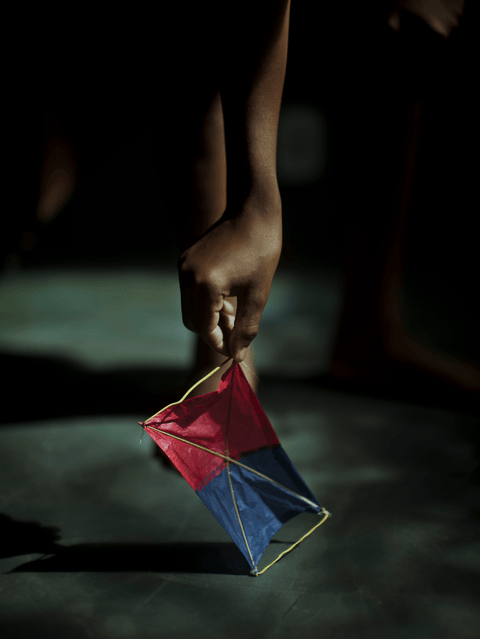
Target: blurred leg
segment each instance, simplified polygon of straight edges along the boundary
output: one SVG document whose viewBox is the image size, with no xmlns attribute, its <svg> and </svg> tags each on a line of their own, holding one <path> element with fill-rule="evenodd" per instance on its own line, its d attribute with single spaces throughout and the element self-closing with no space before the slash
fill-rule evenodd
<svg viewBox="0 0 480 639">
<path fill-rule="evenodd" d="M 190 246 L 222 216 L 226 207 L 226 159 L 224 138 L 223 117 L 220 95 L 217 91 L 208 109 L 203 116 L 198 131 L 195 127 L 191 133 L 195 139 L 187 141 L 194 151 L 194 158 L 192 162 L 187 159 L 185 171 L 190 172 L 184 188 L 189 189 L 189 196 L 185 199 L 188 210 L 179 220 L 177 231 L 177 242 L 180 254 Z M 224 362 L 225 358 L 211 349 L 197 335 L 195 347 L 195 360 L 189 376 L 188 387 L 192 386 L 212 370 Z M 189 397 L 197 397 L 217 390 L 221 377 L 232 363 L 228 361 L 219 371 L 197 387 Z M 257 392 L 257 377 L 248 370 L 254 371 L 253 349 L 251 345 L 242 369 L 253 390 Z M 153 452 L 167 468 L 175 468 L 160 448 L 156 446 Z M 232 303 L 236 304 L 236 298 L 229 298 Z"/>
<path fill-rule="evenodd" d="M 30 250 L 35 242 L 35 236 L 38 226 L 51 222 L 71 197 L 75 189 L 77 181 L 77 163 L 71 143 L 59 128 L 54 112 L 46 108 L 32 115 L 25 106 L 25 116 L 28 122 L 22 121 L 22 111 L 15 115 L 18 128 L 13 127 L 12 146 L 6 161 L 6 183 L 10 191 L 10 206 L 5 208 L 5 219 L 3 223 L 2 246 L 2 264 L 6 266 L 18 259 L 22 252 Z"/>
<path fill-rule="evenodd" d="M 422 102 L 418 101 L 412 108 L 405 105 L 404 113 L 392 110 L 396 117 L 392 117 L 397 130 L 404 129 L 398 137 L 393 130 L 385 131 L 386 148 L 379 147 L 372 155 L 384 164 L 385 169 L 375 166 L 369 168 L 374 181 L 363 179 L 363 189 L 358 195 L 359 200 L 365 199 L 364 209 L 351 217 L 346 244 L 346 261 L 344 275 L 344 304 L 332 361 L 331 374 L 340 375 L 343 369 L 360 366 L 367 377 L 371 374 L 376 378 L 378 361 L 389 347 L 391 341 L 404 331 L 401 300 L 404 229 L 414 171 L 419 122 Z M 378 131 L 370 140 L 379 139 Z M 373 370 L 368 370 L 370 362 Z"/>
<path fill-rule="evenodd" d="M 178 234 L 179 247 L 182 252 L 190 246 L 222 216 L 226 207 L 226 162 L 222 108 L 220 95 L 217 91 L 201 123 L 198 142 L 194 142 L 195 158 L 192 168 L 190 206 L 190 217 L 182 221 L 182 228 Z M 194 367 L 191 373 L 191 381 L 192 385 L 225 360 L 225 358 L 212 351 L 201 339 L 197 338 Z M 226 371 L 230 363 L 196 388 L 191 396 L 197 396 L 216 391 L 222 374 Z M 242 368 L 253 390 L 257 391 L 257 379 L 248 369 L 253 370 L 253 347 L 251 346 Z M 236 304 L 236 298 L 229 298 L 232 303 Z"/>
<path fill-rule="evenodd" d="M 44 139 L 40 114 L 32 108 L 21 93 L 18 103 L 12 101 L 6 105 L 5 122 L 8 122 L 8 129 L 5 133 L 2 148 L 2 171 L 4 200 L 1 217 L 2 226 L 0 237 L 1 267 L 15 265 L 23 248 L 28 248 L 28 231 L 35 227 L 35 210 L 38 199 L 40 173 L 44 147 Z M 7 89 L 6 95 L 11 95 Z"/>
<path fill-rule="evenodd" d="M 368 173 L 363 173 L 354 192 L 358 206 L 351 218 L 347 247 L 344 283 L 344 306 L 329 371 L 331 376 L 341 379 L 363 382 L 401 381 L 401 377 L 417 372 L 460 389 L 480 393 L 480 368 L 473 364 L 433 351 L 408 333 L 403 315 L 402 296 L 404 231 L 414 177 L 423 101 L 421 74 L 413 65 L 409 68 L 400 68 L 406 84 L 387 96 L 376 113 L 366 115 L 371 129 L 369 139 L 362 144 L 370 146 Z M 429 32 L 420 29 L 418 33 L 427 38 Z M 432 36 L 431 45 L 436 46 L 437 36 Z"/>
<path fill-rule="evenodd" d="M 78 167 L 71 143 L 61 131 L 56 120 L 54 113 L 50 111 L 45 111 L 45 122 L 46 144 L 40 178 L 40 187 L 36 215 L 39 222 L 46 223 L 51 222 L 73 195 L 77 182 Z"/>
</svg>

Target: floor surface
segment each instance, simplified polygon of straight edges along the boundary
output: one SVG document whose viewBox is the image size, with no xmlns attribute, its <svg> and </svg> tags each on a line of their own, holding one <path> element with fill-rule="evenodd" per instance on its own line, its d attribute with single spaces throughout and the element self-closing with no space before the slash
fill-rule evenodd
<svg viewBox="0 0 480 639">
<path fill-rule="evenodd" d="M 153 456 L 153 442 L 140 443 L 141 429 L 136 423 L 162 407 L 167 394 L 182 393 L 185 373 L 192 362 L 194 337 L 182 326 L 177 278 L 173 271 L 133 270 L 44 269 L 6 274 L 0 284 L 0 349 L 8 381 L 4 382 L 4 411 L 0 433 L 0 633 L 1 639 L 66 637 L 70 639 L 185 638 L 284 637 L 358 639 L 477 639 L 480 620 L 480 559 L 478 415 L 374 397 L 318 386 L 312 377 L 325 371 L 341 301 L 339 278 L 333 273 L 278 272 L 255 345 L 260 386 L 257 394 L 286 451 L 317 498 L 334 516 L 259 578 L 244 572 L 237 548 L 181 476 L 162 467 Z M 263 567 L 316 523 L 315 515 L 302 515 L 280 529 L 258 566 Z"/>
</svg>

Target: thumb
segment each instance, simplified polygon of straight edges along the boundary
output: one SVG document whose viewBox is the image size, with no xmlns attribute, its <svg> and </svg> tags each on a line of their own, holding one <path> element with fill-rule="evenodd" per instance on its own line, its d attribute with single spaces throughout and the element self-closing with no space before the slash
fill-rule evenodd
<svg viewBox="0 0 480 639">
<path fill-rule="evenodd" d="M 229 341 L 229 348 L 231 356 L 238 364 L 245 358 L 248 347 L 259 331 L 261 316 L 266 302 L 249 294 L 237 298 L 237 306 L 234 326 Z"/>
</svg>

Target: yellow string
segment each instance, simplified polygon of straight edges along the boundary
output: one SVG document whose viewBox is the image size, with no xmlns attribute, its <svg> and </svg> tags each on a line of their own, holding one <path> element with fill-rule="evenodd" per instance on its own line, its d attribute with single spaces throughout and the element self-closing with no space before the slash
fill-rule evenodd
<svg viewBox="0 0 480 639">
<path fill-rule="evenodd" d="M 298 494 L 265 475 L 229 457 L 200 445 L 189 441 L 165 431 L 161 430 L 149 425 L 145 425 L 145 428 L 149 428 L 156 431 L 198 448 L 213 455 L 220 457 L 228 462 L 234 463 L 249 471 L 274 484 L 305 502 L 315 509 L 319 506 L 311 501 L 309 499 Z"/>
<path fill-rule="evenodd" d="M 256 572 L 255 575 L 258 576 L 262 574 L 273 565 L 278 561 L 286 554 L 288 553 L 312 533 L 313 533 L 315 529 L 322 525 L 331 514 L 322 507 L 322 512 L 324 512 L 324 516 L 322 520 L 316 525 L 300 539 L 295 543 L 283 552 L 272 562 L 266 567 L 259 572 Z"/>
<path fill-rule="evenodd" d="M 314 508 L 317 508 L 317 504 L 298 494 L 275 481 L 259 472 L 229 457 L 216 452 L 202 446 L 189 441 L 157 428 L 151 426 L 141 422 L 138 423 L 145 428 L 151 428 L 156 431 L 169 436 L 217 456 L 222 457 L 225 461 L 235 463 L 245 469 L 278 486 L 284 490 L 292 494 L 305 502 Z M 181 403 L 194 389 L 197 386 L 210 377 L 224 365 L 230 359 L 227 359 L 220 365 L 195 384 L 183 397 L 180 401 L 170 404 L 156 413 L 156 414 L 145 421 L 148 421 L 157 416 L 171 406 Z"/>
<path fill-rule="evenodd" d="M 259 378 L 253 370 L 249 368 L 247 364 L 243 361 L 239 363 L 245 366 L 250 373 L 252 373 L 252 375 L 254 375 L 261 385 L 261 382 Z"/>
<path fill-rule="evenodd" d="M 253 569 L 256 570 L 256 568 L 251 551 L 249 546 L 240 515 L 237 504 L 233 488 L 229 467 L 230 462 L 228 460 L 226 463 L 227 475 L 230 489 L 235 510 L 240 527 Z M 230 397 L 227 420 L 226 436 L 225 445 L 226 445 L 225 456 L 229 457 L 229 450 L 228 441 L 232 400 L 233 396 L 233 379 L 232 381 L 231 392 Z"/>
<path fill-rule="evenodd" d="M 235 498 L 229 470 L 229 462 L 234 463 L 251 472 L 276 485 L 297 497 L 315 508 L 318 506 L 306 498 L 283 486 L 277 482 L 257 471 L 227 456 L 212 450 L 151 426 L 139 422 L 144 428 L 148 428 L 169 436 L 222 458 L 227 462 L 227 474 L 232 495 L 234 506 L 244 539 L 251 561 L 253 568 L 251 572 L 257 576 L 262 574 L 311 534 L 317 528 L 324 523 L 331 514 L 323 508 L 321 509 L 325 514 L 322 520 L 308 532 L 299 540 L 286 550 L 281 553 L 278 557 L 265 568 L 258 572 L 253 560 L 238 510 Z M 232 358 L 227 358 L 222 364 L 214 369 L 190 388 L 179 401 L 170 404 L 159 411 L 145 421 L 149 421 L 167 409 L 175 405 L 181 404 L 195 388 L 214 374 Z M 227 427 L 226 453 L 230 452 L 228 451 L 228 422 Z M 230 416 L 230 401 L 228 421 Z"/>
<path fill-rule="evenodd" d="M 204 377 L 193 385 L 184 395 L 178 402 L 174 402 L 163 408 L 159 411 L 146 420 L 144 421 L 148 421 L 154 417 L 158 416 L 161 413 L 167 409 L 175 405 L 182 403 L 189 394 L 198 386 L 205 381 L 219 370 L 226 363 L 233 358 L 227 358 L 223 363 L 214 369 Z"/>
</svg>

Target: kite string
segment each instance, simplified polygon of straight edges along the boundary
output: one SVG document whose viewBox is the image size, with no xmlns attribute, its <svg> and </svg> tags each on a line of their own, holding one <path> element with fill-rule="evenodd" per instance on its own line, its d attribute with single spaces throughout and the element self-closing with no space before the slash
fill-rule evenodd
<svg viewBox="0 0 480 639">
<path fill-rule="evenodd" d="M 237 516 L 239 521 L 246 546 L 253 566 L 251 573 L 257 576 L 262 574 L 311 534 L 317 528 L 324 523 L 331 514 L 323 508 L 324 516 L 321 521 L 295 543 L 283 552 L 272 562 L 265 568 L 258 572 L 253 560 L 240 517 L 237 506 L 230 477 L 229 466 L 230 461 L 278 486 L 287 491 L 316 508 L 318 506 L 304 497 L 292 491 L 259 472 L 249 467 L 244 465 L 228 456 L 228 426 L 227 424 L 226 456 L 194 443 L 181 438 L 151 426 L 146 426 L 144 422 L 138 423 L 145 428 L 151 428 L 156 431 L 167 435 L 222 458 L 227 462 L 227 473 L 233 500 Z M 156 413 L 145 421 L 149 421 L 170 407 L 181 403 L 199 385 L 218 371 L 218 370 L 232 358 L 228 358 L 219 366 L 214 369 L 190 388 L 180 400 L 170 404 Z M 258 380 L 258 376 L 243 362 L 242 363 Z"/>
<path fill-rule="evenodd" d="M 310 500 L 295 492 L 256 470 L 239 462 L 234 459 L 195 443 L 189 441 L 165 431 L 161 430 L 149 425 L 144 425 L 144 428 L 149 428 L 158 432 L 176 439 L 190 445 L 198 448 L 213 455 L 220 457 L 228 462 L 234 463 L 254 474 L 274 484 L 300 499 L 315 509 L 319 507 L 319 506 Z"/>
<path fill-rule="evenodd" d="M 245 366 L 252 375 L 254 375 L 261 384 L 260 379 L 256 373 L 251 369 L 249 367 L 245 362 L 246 361 L 241 361 L 240 364 Z M 255 369 L 255 365 L 254 363 L 254 367 Z M 249 347 L 248 347 L 249 349 L 251 348 Z"/>
<path fill-rule="evenodd" d="M 154 417 L 158 416 L 161 413 L 167 409 L 175 405 L 182 403 L 194 389 L 213 375 L 232 358 L 227 358 L 225 361 L 201 379 L 194 384 L 184 395 L 181 399 L 166 406 L 153 415 L 145 421 L 148 421 Z M 258 377 L 255 372 L 250 369 L 246 363 L 242 361 L 241 363 L 260 381 Z M 143 424 L 139 422 L 140 425 L 144 425 Z"/>
<path fill-rule="evenodd" d="M 195 388 L 205 381 L 214 374 L 232 358 L 227 358 L 222 364 L 215 368 L 209 373 L 201 379 L 194 384 L 184 395 L 181 399 L 168 405 L 160 410 L 145 421 L 149 421 L 167 409 L 175 405 L 182 403 Z M 141 426 L 144 424 L 139 422 Z"/>
<path fill-rule="evenodd" d="M 317 524 L 308 532 L 304 535 L 295 543 L 287 549 L 281 553 L 276 559 L 263 569 L 260 572 L 250 571 L 257 576 L 261 575 L 284 556 L 292 550 L 321 525 L 325 522 L 327 518 L 331 516 L 331 514 L 325 508 L 321 508 L 324 515 L 323 519 Z"/>
<path fill-rule="evenodd" d="M 227 461 L 226 464 L 227 475 L 230 489 L 233 503 L 245 544 L 248 552 L 253 569 L 256 573 L 257 569 L 253 559 L 251 551 L 248 543 L 243 525 L 238 508 L 235 496 L 229 466 L 231 462 Z M 225 444 L 225 456 L 229 459 L 229 446 L 228 442 L 230 421 L 232 400 L 233 398 L 233 386 L 234 378 L 232 377 L 231 391 L 230 394 L 228 410 L 227 421 Z"/>
</svg>

